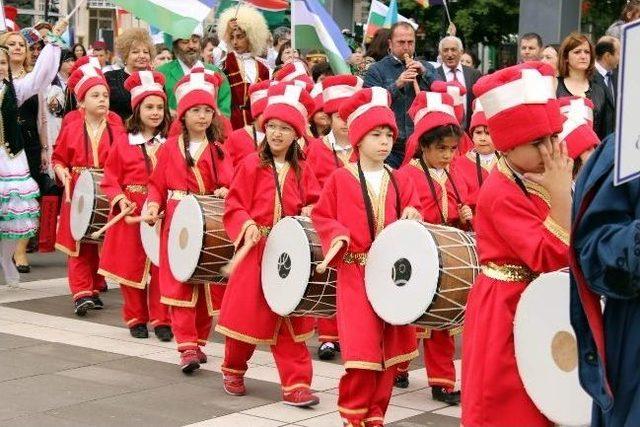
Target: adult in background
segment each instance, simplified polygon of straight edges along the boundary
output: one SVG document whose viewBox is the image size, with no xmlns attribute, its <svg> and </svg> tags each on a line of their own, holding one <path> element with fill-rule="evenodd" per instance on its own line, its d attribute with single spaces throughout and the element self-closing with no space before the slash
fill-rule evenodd
<svg viewBox="0 0 640 427">
<path fill-rule="evenodd" d="M 611 113 L 607 110 L 611 109 L 607 101 L 604 87 L 593 82 L 592 78 L 595 71 L 595 50 L 593 44 L 585 35 L 578 33 L 572 33 L 562 42 L 559 52 L 559 74 L 556 94 L 558 98 L 568 96 L 578 96 L 590 99 L 594 105 L 594 130 L 601 140 L 607 135 L 607 130 L 612 128 L 612 123 L 608 122 Z"/>
<path fill-rule="evenodd" d="M 285 65 L 295 60 L 299 60 L 300 56 L 298 50 L 293 48 L 290 41 L 287 41 L 281 46 L 275 61 L 276 66 L 273 72 L 274 74 L 278 71 Z"/>
<path fill-rule="evenodd" d="M 541 37 L 539 34 L 531 32 L 532 33 L 526 33 L 521 37 L 519 42 L 520 58 L 521 62 L 538 61 L 541 59 L 543 46 L 543 42 Z"/>
<path fill-rule="evenodd" d="M 106 43 L 103 41 L 99 40 L 92 43 L 92 56 L 94 56 L 98 59 L 101 69 L 106 67 L 108 64 L 108 49 Z"/>
<path fill-rule="evenodd" d="M 612 36 L 620 39 L 621 35 L 621 28 L 622 26 L 635 21 L 640 20 L 640 0 L 627 0 L 627 1 L 621 12 L 620 18 L 611 25 L 606 31 L 606 35 Z"/>
<path fill-rule="evenodd" d="M 371 65 L 385 57 L 389 51 L 389 46 L 390 30 L 385 28 L 379 28 L 375 33 L 371 41 L 366 50 L 361 62 L 358 64 L 357 69 L 354 74 L 355 74 L 363 79 Z"/>
<path fill-rule="evenodd" d="M 618 67 L 620 60 L 620 49 L 621 47 L 619 39 L 611 36 L 603 36 L 598 41 L 595 47 L 596 62 L 592 80 L 604 88 L 607 102 L 610 105 L 606 112 L 607 116 L 604 121 L 607 125 L 603 132 L 607 135 L 615 131 L 616 115 L 616 105 L 618 72 Z"/>
<path fill-rule="evenodd" d="M 170 49 L 163 45 L 156 45 L 156 54 L 153 60 L 153 68 L 156 69 L 161 66 L 173 60 L 173 55 Z"/>
<path fill-rule="evenodd" d="M 480 62 L 478 58 L 473 52 L 469 50 L 465 50 L 462 55 L 461 57 L 461 61 L 460 61 L 463 66 L 466 66 L 472 68 L 477 68 L 480 64 Z"/>
<path fill-rule="evenodd" d="M 265 51 L 269 34 L 268 26 L 264 17 L 256 8 L 244 5 L 237 7 L 228 8 L 218 18 L 218 30 L 229 49 L 223 64 L 223 69 L 228 78 L 231 89 L 231 123 L 234 130 L 253 124 L 250 106 L 249 85 L 270 79 L 270 69 L 266 62 L 259 55 Z"/>
<path fill-rule="evenodd" d="M 214 64 L 218 65 L 217 61 L 220 58 L 214 58 L 214 49 L 218 46 L 219 42 L 217 35 L 211 34 L 204 37 L 201 41 L 202 57 L 202 61 L 206 64 Z"/>
<path fill-rule="evenodd" d="M 556 47 L 552 45 L 548 45 L 543 48 L 542 54 L 541 61 L 546 63 L 552 66 L 556 72 L 556 76 L 557 78 L 558 66 L 558 51 Z"/>
<path fill-rule="evenodd" d="M 76 60 L 81 58 L 82 57 L 87 55 L 87 52 L 84 46 L 80 43 L 76 43 L 72 48 L 72 52 L 74 53 L 75 57 Z"/>
<path fill-rule="evenodd" d="M 436 79 L 447 82 L 456 81 L 466 88 L 465 103 L 464 102 L 465 112 L 464 117 L 461 124 L 465 130 L 468 129 L 472 111 L 472 104 L 474 97 L 472 89 L 474 85 L 482 75 L 479 70 L 461 64 L 461 58 L 464 51 L 462 42 L 457 36 L 447 36 L 440 41 L 439 46 L 439 53 L 443 63 L 436 69 Z"/>
<path fill-rule="evenodd" d="M 390 92 L 392 99 L 391 107 L 394 113 L 398 128 L 398 136 L 391 153 L 386 160 L 389 165 L 395 168 L 399 167 L 404 157 L 406 140 L 414 129 L 414 124 L 407 113 L 416 95 L 416 83 L 420 90 L 428 90 L 435 78 L 435 69 L 425 61 L 418 61 L 413 58 L 415 54 L 415 31 L 411 25 L 405 22 L 399 22 L 391 26 L 389 44 L 388 42 L 389 53 L 379 61 L 371 65 L 365 75 L 364 82 L 364 87 L 383 87 Z"/>
<path fill-rule="evenodd" d="M 276 67 L 276 59 L 278 56 L 281 48 L 284 43 L 290 42 L 291 38 L 291 32 L 290 28 L 286 27 L 278 27 L 273 31 L 272 38 L 273 41 L 272 46 L 269 47 L 267 53 L 267 61 L 269 65 L 272 69 Z"/>
<path fill-rule="evenodd" d="M 157 68 L 165 77 L 165 91 L 168 97 L 168 104 L 173 116 L 175 115 L 177 104 L 174 88 L 177 82 L 185 75 L 190 74 L 191 70 L 195 68 L 204 68 L 220 74 L 223 78 L 223 82 L 220 87 L 217 96 L 217 104 L 220 111 L 226 116 L 230 117 L 231 99 L 230 85 L 226 78 L 220 69 L 211 64 L 203 64 L 201 60 L 201 46 L 200 41 L 202 37 L 201 30 L 196 28 L 195 32 L 188 38 L 179 38 L 174 40 L 173 45 L 173 51 L 175 59 Z"/>
<path fill-rule="evenodd" d="M 116 51 L 123 61 L 125 66 L 123 68 L 106 72 L 104 76 L 109 86 L 110 104 L 110 110 L 118 114 L 124 123 L 132 114 L 131 103 L 131 95 L 124 85 L 125 80 L 133 73 L 139 71 L 149 70 L 151 66 L 151 60 L 155 55 L 155 47 L 152 39 L 147 30 L 140 28 L 129 28 L 118 37 L 115 42 Z"/>
</svg>

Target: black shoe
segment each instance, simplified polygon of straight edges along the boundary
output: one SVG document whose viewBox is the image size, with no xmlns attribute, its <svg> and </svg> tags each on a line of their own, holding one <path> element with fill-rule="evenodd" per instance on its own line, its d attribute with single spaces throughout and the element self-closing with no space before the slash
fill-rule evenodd
<svg viewBox="0 0 640 427">
<path fill-rule="evenodd" d="M 12 258 L 13 263 L 15 266 L 18 272 L 21 273 L 25 274 L 26 273 L 30 273 L 31 268 L 29 264 L 23 265 L 19 265 L 16 263 L 15 258 Z"/>
<path fill-rule="evenodd" d="M 154 328 L 154 332 L 156 336 L 159 340 L 164 342 L 168 342 L 172 340 L 174 335 L 173 335 L 171 327 L 167 325 L 161 325 Z"/>
<path fill-rule="evenodd" d="M 405 389 L 409 387 L 409 377 L 408 373 L 400 373 L 395 376 L 394 383 L 394 387 Z"/>
<path fill-rule="evenodd" d="M 441 387 L 432 387 L 432 398 L 437 401 L 445 403 L 449 405 L 460 405 L 460 391 L 456 391 L 448 392 L 445 388 Z"/>
<path fill-rule="evenodd" d="M 130 328 L 130 333 L 132 337 L 137 338 L 148 338 L 149 334 L 148 335 L 148 330 L 146 324 L 137 324 L 131 327 Z"/>
<path fill-rule="evenodd" d="M 92 302 L 93 300 L 94 305 L 93 309 L 100 310 L 104 308 L 104 304 L 103 302 L 98 295 L 94 295 L 96 296 L 91 297 Z"/>
<path fill-rule="evenodd" d="M 323 342 L 318 349 L 318 356 L 320 360 L 333 360 L 335 357 L 338 350 L 336 343 L 332 342 Z"/>
<path fill-rule="evenodd" d="M 88 297 L 83 297 L 78 299 L 74 302 L 75 306 L 75 310 L 74 311 L 76 315 L 81 316 L 85 316 L 88 310 L 94 308 L 94 303 L 92 299 Z"/>
</svg>

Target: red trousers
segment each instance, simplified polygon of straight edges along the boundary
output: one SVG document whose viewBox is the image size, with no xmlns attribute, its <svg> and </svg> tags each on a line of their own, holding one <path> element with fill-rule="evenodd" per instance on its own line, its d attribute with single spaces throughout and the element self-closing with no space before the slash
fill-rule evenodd
<svg viewBox="0 0 640 427">
<path fill-rule="evenodd" d="M 190 286 L 201 286 L 196 303 L 195 307 L 186 307 L 170 306 L 171 325 L 177 345 L 178 351 L 194 350 L 201 346 L 205 346 L 211 330 L 212 324 L 212 316 L 209 312 L 204 292 L 208 289 L 203 285 L 187 285 Z"/>
<path fill-rule="evenodd" d="M 99 264 L 99 245 L 95 244 L 81 243 L 78 256 L 76 257 L 68 257 L 68 277 L 70 290 L 74 301 L 80 298 L 98 295 L 100 290 L 105 286 L 105 278 L 97 273 Z"/>
<path fill-rule="evenodd" d="M 429 386 L 434 387 L 442 387 L 450 391 L 454 389 L 456 378 L 456 374 L 453 360 L 455 352 L 455 344 L 454 337 L 450 335 L 449 331 L 443 330 L 431 330 L 431 338 L 423 338 L 424 361 L 427 373 Z M 408 372 L 409 362 L 403 362 L 397 366 L 399 372 Z"/>
<path fill-rule="evenodd" d="M 122 311 L 124 320 L 129 328 L 137 324 L 145 324 L 150 321 L 151 325 L 154 327 L 162 325 L 171 325 L 169 307 L 160 302 L 159 271 L 157 267 L 153 265 L 151 267 L 151 278 L 150 282 L 145 289 L 139 289 L 134 287 L 120 284 L 123 301 L 123 307 Z"/>
<path fill-rule="evenodd" d="M 360 427 L 363 422 L 365 426 L 382 426 L 392 393 L 394 379 L 397 369 L 395 365 L 383 371 L 378 371 L 363 369 L 347 369 L 345 374 L 340 379 L 339 386 L 338 409 L 343 420 L 347 426 Z"/>
<path fill-rule="evenodd" d="M 283 392 L 287 393 L 300 388 L 310 388 L 312 379 L 312 361 L 307 347 L 304 342 L 295 342 L 287 326 L 281 325 L 275 345 L 271 345 L 271 350 L 277 366 Z M 247 364 L 257 346 L 227 336 L 225 340 L 225 357 L 221 368 L 224 373 L 236 375 L 242 375 L 249 369 Z"/>
<path fill-rule="evenodd" d="M 327 342 L 338 342 L 338 330 L 335 316 L 331 318 L 317 318 L 317 325 L 318 339 L 320 343 Z"/>
</svg>

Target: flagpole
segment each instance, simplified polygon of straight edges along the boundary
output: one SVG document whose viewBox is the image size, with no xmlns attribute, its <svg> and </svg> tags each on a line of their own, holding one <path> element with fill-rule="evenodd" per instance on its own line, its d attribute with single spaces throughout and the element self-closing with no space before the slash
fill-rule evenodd
<svg viewBox="0 0 640 427">
<path fill-rule="evenodd" d="M 291 0 L 290 9 L 291 7 L 291 39 L 290 37 L 291 47 L 294 52 L 296 49 L 296 45 L 295 40 L 296 42 L 295 31 L 295 25 L 293 21 L 293 17 L 295 16 L 294 10 L 296 2 L 296 0 Z"/>
<path fill-rule="evenodd" d="M 446 15 L 449 22 L 450 25 L 452 22 L 450 14 L 448 7 L 447 1 L 445 0 L 443 0 L 443 4 L 445 9 Z"/>
<path fill-rule="evenodd" d="M 66 16 L 66 20 L 68 21 L 72 15 L 74 15 L 80 7 L 80 6 L 86 2 L 86 0 L 78 0 L 78 2 L 72 11 Z"/>
</svg>

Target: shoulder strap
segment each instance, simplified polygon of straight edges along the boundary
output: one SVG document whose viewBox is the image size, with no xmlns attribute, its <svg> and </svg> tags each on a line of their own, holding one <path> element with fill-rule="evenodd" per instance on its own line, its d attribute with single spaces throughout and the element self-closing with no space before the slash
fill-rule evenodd
<svg viewBox="0 0 640 427">
<path fill-rule="evenodd" d="M 150 159 L 147 152 L 146 146 L 146 142 L 142 144 L 140 144 L 141 150 L 143 154 L 145 162 L 145 166 L 148 174 L 150 175 L 152 171 L 152 168 Z"/>
<path fill-rule="evenodd" d="M 396 179 L 392 171 L 389 169 L 385 167 L 385 169 L 389 175 L 391 183 L 393 185 L 396 197 L 395 196 L 397 219 L 401 218 L 402 213 L 400 196 L 399 187 Z"/>
<path fill-rule="evenodd" d="M 436 194 L 435 184 L 433 183 L 433 179 L 430 174 L 428 167 L 421 156 L 420 156 L 419 161 L 424 171 L 431 193 L 440 215 L 441 220 L 441 224 L 445 224 L 446 222 L 442 209 L 438 200 L 437 193 Z"/>
<path fill-rule="evenodd" d="M 456 185 L 449 172 L 445 168 L 445 173 L 448 179 L 451 183 L 452 187 L 454 191 L 455 196 L 458 203 L 460 205 L 463 203 Z"/>
<path fill-rule="evenodd" d="M 360 164 L 359 159 L 357 163 L 358 175 L 362 194 L 364 200 L 367 218 L 371 241 L 372 243 L 375 239 L 375 220 L 373 210 L 372 202 L 368 192 L 366 180 Z"/>
<path fill-rule="evenodd" d="M 482 167 L 480 163 L 480 154 L 476 152 L 475 158 L 476 168 L 477 178 L 479 186 L 482 186 L 483 182 L 482 169 Z"/>
<path fill-rule="evenodd" d="M 278 174 L 275 163 L 274 159 L 272 157 L 271 162 L 271 163 L 276 191 L 281 209 L 282 214 L 284 214 L 284 208 L 282 195 L 282 191 L 278 178 Z"/>
</svg>

